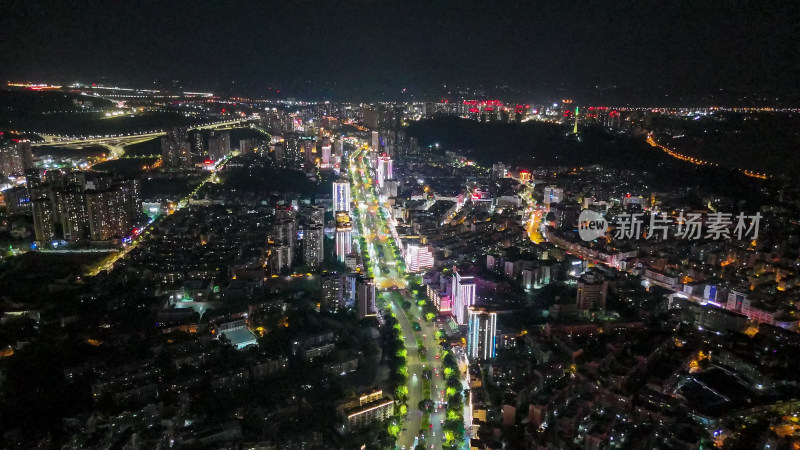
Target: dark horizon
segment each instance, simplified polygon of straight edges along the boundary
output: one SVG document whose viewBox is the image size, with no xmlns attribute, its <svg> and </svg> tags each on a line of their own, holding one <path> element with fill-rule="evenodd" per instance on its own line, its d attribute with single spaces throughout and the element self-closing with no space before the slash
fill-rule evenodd
<svg viewBox="0 0 800 450">
<path fill-rule="evenodd" d="M 0 47 L 7 61 L 0 73 L 4 81 L 90 82 L 212 90 L 221 94 L 259 97 L 346 100 L 428 100 L 438 97 L 459 98 L 459 88 L 526 101 L 545 101 L 566 96 L 589 102 L 605 101 L 631 104 L 712 103 L 795 103 L 799 98 L 795 75 L 800 65 L 800 52 L 793 34 L 798 8 L 790 2 L 673 4 L 630 2 L 586 6 L 567 3 L 553 5 L 524 2 L 500 5 L 449 2 L 400 4 L 355 2 L 227 3 L 189 2 L 114 4 L 99 2 L 29 4 L 17 1 L 7 6 L 0 24 L 7 34 Z"/>
</svg>

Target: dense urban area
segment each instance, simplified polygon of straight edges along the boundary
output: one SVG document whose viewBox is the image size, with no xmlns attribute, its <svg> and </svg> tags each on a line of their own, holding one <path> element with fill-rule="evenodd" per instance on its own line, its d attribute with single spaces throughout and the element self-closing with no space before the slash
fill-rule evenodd
<svg viewBox="0 0 800 450">
<path fill-rule="evenodd" d="M 0 225 L 0 430 L 5 448 L 430 448 L 434 449 L 795 448 L 800 444 L 800 362 L 792 356 L 800 341 L 799 191 L 791 164 L 706 151 L 735 139 L 754 146 L 752 122 L 797 128 L 798 110 L 763 108 L 637 108 L 579 104 L 569 99 L 538 105 L 458 98 L 431 102 L 345 103 L 225 98 L 212 93 L 176 92 L 100 86 L 10 83 L 0 96 L 4 106 L 0 153 L 4 205 Z"/>
</svg>

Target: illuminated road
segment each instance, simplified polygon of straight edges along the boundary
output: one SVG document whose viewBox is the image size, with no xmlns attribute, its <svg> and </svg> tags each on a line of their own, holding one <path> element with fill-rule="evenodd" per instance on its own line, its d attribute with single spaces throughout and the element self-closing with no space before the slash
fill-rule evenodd
<svg viewBox="0 0 800 450">
<path fill-rule="evenodd" d="M 430 399 L 435 402 L 434 412 L 430 414 L 429 422 L 432 426 L 426 425 L 425 442 L 428 448 L 441 449 L 443 436 L 442 429 L 442 422 L 445 418 L 444 396 L 443 392 L 445 388 L 441 367 L 441 352 L 435 338 L 436 329 L 434 325 L 423 320 L 421 308 L 414 303 L 407 291 L 402 291 L 403 299 L 412 303 L 412 307 L 406 314 L 397 302 L 392 302 L 391 306 L 401 326 L 405 347 L 407 351 L 407 364 L 409 376 L 408 415 L 403 424 L 403 429 L 398 437 L 397 445 L 408 449 L 413 447 L 422 426 L 423 413 L 418 408 L 418 403 L 425 398 L 423 394 L 423 371 L 427 369 L 432 371 Z M 417 345 L 417 337 L 421 340 L 428 354 L 423 358 L 419 353 Z M 411 321 L 417 321 L 421 327 L 421 332 L 414 332 Z"/>
<path fill-rule="evenodd" d="M 113 145 L 123 146 L 145 138 L 151 138 L 167 134 L 163 131 L 153 131 L 153 132 L 130 135 L 109 135 L 93 137 L 79 137 L 63 136 L 44 134 L 38 134 L 46 140 L 40 143 L 33 142 L 31 145 L 36 147 L 57 146 L 83 145 L 92 144 L 117 143 Z M 236 119 L 188 127 L 191 129 L 208 129 L 233 125 L 249 120 L 245 118 Z"/>
<path fill-rule="evenodd" d="M 404 288 L 407 284 L 404 274 L 400 271 L 395 258 L 391 232 L 387 220 L 380 216 L 382 211 L 389 218 L 389 212 L 386 204 L 380 204 L 376 190 L 370 177 L 365 156 L 360 151 L 356 151 L 351 157 L 350 172 L 352 187 L 351 192 L 358 211 L 357 225 L 367 244 L 367 248 L 362 250 L 370 261 L 370 268 L 377 287 L 382 289 L 393 288 Z"/>
<path fill-rule="evenodd" d="M 532 183 L 525 185 L 520 195 L 525 204 L 525 215 L 527 218 L 525 224 L 526 231 L 531 241 L 537 244 L 545 241 L 544 237 L 541 233 L 542 221 L 547 213 L 547 209 L 537 204 L 533 197 L 533 191 L 534 185 Z"/>
<path fill-rule="evenodd" d="M 407 284 L 406 276 L 395 253 L 389 221 L 391 217 L 387 202 L 382 204 L 371 176 L 363 146 L 350 156 L 351 193 L 358 212 L 357 228 L 368 244 L 361 251 L 367 253 L 372 274 L 377 286 L 382 289 L 397 289 L 404 300 L 413 305 L 406 313 L 394 298 L 391 302 L 391 310 L 398 318 L 407 355 L 408 383 L 408 412 L 397 439 L 397 448 L 413 449 L 416 444 L 424 443 L 427 448 L 441 449 L 443 436 L 441 424 L 444 418 L 444 407 L 439 411 L 439 402 L 443 402 L 444 381 L 442 377 L 440 348 L 435 338 L 435 326 L 422 320 L 422 311 L 405 288 Z M 426 423 L 422 423 L 424 415 L 417 407 L 424 398 L 424 385 L 423 372 L 426 368 L 432 371 L 430 397 L 436 404 Z M 428 355 L 420 356 L 417 344 L 419 338 Z M 416 320 L 422 329 L 417 333 L 411 324 Z M 392 295 L 390 290 L 381 295 L 388 300 Z M 381 216 L 381 209 L 385 215 L 386 219 Z M 425 441 L 418 441 L 421 435 Z"/>
<path fill-rule="evenodd" d="M 546 210 L 539 208 L 534 208 L 530 213 L 528 221 L 526 225 L 526 229 L 529 237 L 532 242 L 539 244 L 545 241 L 545 239 L 541 233 L 540 229 L 543 217 L 546 213 Z"/>
<path fill-rule="evenodd" d="M 652 135 L 648 135 L 646 142 L 656 148 L 660 149 L 673 158 L 683 161 L 702 166 L 711 166 L 718 167 L 719 164 L 703 160 L 682 154 L 657 142 Z M 739 168 L 738 171 L 749 177 L 765 180 L 770 177 L 766 173 L 756 172 L 752 170 Z"/>
</svg>

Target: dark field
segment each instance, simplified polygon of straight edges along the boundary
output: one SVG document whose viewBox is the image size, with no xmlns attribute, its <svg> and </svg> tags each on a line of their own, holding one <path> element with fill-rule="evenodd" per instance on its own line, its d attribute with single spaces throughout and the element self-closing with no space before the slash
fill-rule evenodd
<svg viewBox="0 0 800 450">
<path fill-rule="evenodd" d="M 107 153 L 109 150 L 105 147 L 101 145 L 87 145 L 79 148 L 61 147 L 55 146 L 33 147 L 32 151 L 35 156 L 39 157 L 47 155 L 56 158 L 67 157 L 95 157 Z"/>
<path fill-rule="evenodd" d="M 126 158 L 102 162 L 93 166 L 92 169 L 96 171 L 103 171 L 118 174 L 127 177 L 138 177 L 144 171 L 143 166 L 152 164 L 160 158 L 156 157 L 144 157 L 142 158 Z"/>
<path fill-rule="evenodd" d="M 59 280 L 72 279 L 83 274 L 86 266 L 90 266 L 106 257 L 108 253 L 79 253 L 61 254 L 41 252 L 29 252 L 3 261 L 0 267 L 0 291 L 2 295 L 13 302 L 18 302 L 28 304 L 46 303 L 50 296 L 49 285 Z"/>
</svg>

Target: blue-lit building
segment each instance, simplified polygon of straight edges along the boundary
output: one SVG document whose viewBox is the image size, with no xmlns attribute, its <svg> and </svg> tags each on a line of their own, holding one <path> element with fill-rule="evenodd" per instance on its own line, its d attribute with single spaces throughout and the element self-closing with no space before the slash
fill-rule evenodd
<svg viewBox="0 0 800 450">
<path fill-rule="evenodd" d="M 469 356 L 473 361 L 490 359 L 496 356 L 497 312 L 491 312 L 481 309 L 470 308 L 468 311 L 468 327 L 467 350 Z"/>
</svg>

